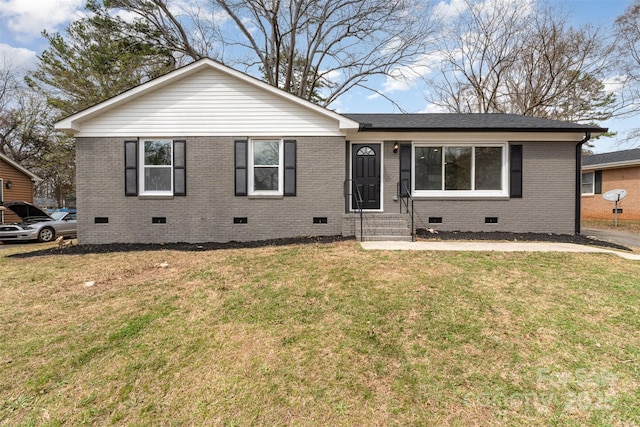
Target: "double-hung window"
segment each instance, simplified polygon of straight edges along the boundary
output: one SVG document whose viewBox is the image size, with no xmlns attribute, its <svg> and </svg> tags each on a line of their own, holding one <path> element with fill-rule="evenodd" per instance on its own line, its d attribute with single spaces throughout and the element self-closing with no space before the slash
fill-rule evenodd
<svg viewBox="0 0 640 427">
<path fill-rule="evenodd" d="M 140 146 L 142 163 L 141 178 L 141 188 L 143 194 L 171 195 L 173 188 L 173 141 L 169 140 L 142 140 Z"/>
<path fill-rule="evenodd" d="M 413 191 L 415 196 L 433 197 L 482 196 L 508 196 L 507 183 L 508 172 L 507 163 L 507 144 L 429 144 L 415 143 L 413 153 Z"/>
<path fill-rule="evenodd" d="M 249 146 L 249 171 L 248 176 L 249 180 L 249 195 L 283 195 L 284 170 L 283 163 L 284 159 L 283 140 L 251 140 Z"/>
<path fill-rule="evenodd" d="M 125 141 L 125 196 L 186 196 L 186 140 L 172 140 L 144 138 L 137 140 Z"/>
<path fill-rule="evenodd" d="M 234 141 L 235 183 L 235 196 L 263 196 L 267 197 L 278 196 L 287 197 L 296 196 L 296 184 L 297 142 L 291 139 L 245 139 Z"/>
</svg>

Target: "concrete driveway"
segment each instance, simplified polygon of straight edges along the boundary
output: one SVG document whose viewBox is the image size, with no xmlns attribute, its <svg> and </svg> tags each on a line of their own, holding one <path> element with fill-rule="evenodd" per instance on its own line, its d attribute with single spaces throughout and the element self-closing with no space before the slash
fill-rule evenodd
<svg viewBox="0 0 640 427">
<path fill-rule="evenodd" d="M 595 238 L 601 240 L 626 246 L 636 250 L 640 250 L 640 233 L 636 233 L 625 231 L 607 230 L 588 228 L 582 228 L 581 233 L 582 235 Z"/>
</svg>

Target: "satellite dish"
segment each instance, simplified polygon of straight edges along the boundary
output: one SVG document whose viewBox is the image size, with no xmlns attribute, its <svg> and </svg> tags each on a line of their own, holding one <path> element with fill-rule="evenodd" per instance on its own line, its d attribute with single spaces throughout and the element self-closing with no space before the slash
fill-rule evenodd
<svg viewBox="0 0 640 427">
<path fill-rule="evenodd" d="M 614 202 L 616 202 L 623 199 L 627 194 L 626 190 L 622 189 L 613 189 L 615 190 L 606 191 L 608 192 L 604 193 L 602 197 L 606 200 Z"/>
</svg>

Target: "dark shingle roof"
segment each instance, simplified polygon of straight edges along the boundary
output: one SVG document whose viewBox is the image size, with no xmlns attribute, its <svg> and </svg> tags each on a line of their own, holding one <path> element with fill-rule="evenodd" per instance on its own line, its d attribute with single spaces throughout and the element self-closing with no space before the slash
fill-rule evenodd
<svg viewBox="0 0 640 427">
<path fill-rule="evenodd" d="M 529 131 L 560 132 L 592 132 L 597 133 L 606 132 L 607 129 L 594 126 L 513 114 L 468 114 L 437 113 L 433 114 L 342 114 L 345 116 L 360 123 L 362 131 L 441 131 L 445 130 L 466 131 L 484 131 L 488 130 L 503 131 Z"/>
<path fill-rule="evenodd" d="M 601 165 L 613 163 L 630 162 L 636 161 L 640 164 L 640 148 L 632 149 L 613 152 L 589 155 L 582 158 L 582 166 Z"/>
</svg>

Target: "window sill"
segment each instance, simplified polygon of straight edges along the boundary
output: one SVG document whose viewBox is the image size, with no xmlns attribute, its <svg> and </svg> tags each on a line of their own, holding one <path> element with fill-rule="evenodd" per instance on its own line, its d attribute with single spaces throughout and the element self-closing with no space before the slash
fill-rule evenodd
<svg viewBox="0 0 640 427">
<path fill-rule="evenodd" d="M 139 195 L 138 198 L 140 200 L 171 200 L 175 197 L 172 195 Z"/>
<path fill-rule="evenodd" d="M 480 195 L 478 196 L 417 196 L 413 196 L 413 200 L 418 201 L 473 201 L 478 200 L 501 201 L 506 201 L 511 199 L 509 195 L 503 196 L 484 196 Z"/>
<path fill-rule="evenodd" d="M 282 199 L 285 197 L 281 194 L 249 194 L 247 197 L 250 199 Z"/>
</svg>

